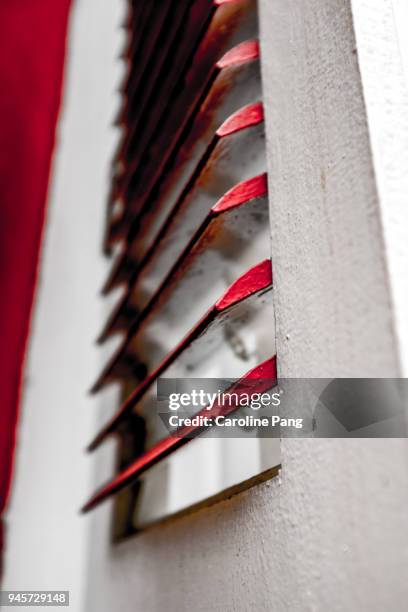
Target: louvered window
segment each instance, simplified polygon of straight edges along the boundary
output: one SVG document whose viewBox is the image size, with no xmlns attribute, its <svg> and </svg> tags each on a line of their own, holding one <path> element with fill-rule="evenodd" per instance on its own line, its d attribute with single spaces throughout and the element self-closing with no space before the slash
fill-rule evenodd
<svg viewBox="0 0 408 612">
<path fill-rule="evenodd" d="M 118 473 L 89 500 L 84 509 L 88 510 L 114 494 L 116 502 L 116 535 L 124 535 L 194 506 L 213 501 L 275 474 L 279 463 L 279 442 L 275 439 L 248 437 L 216 438 L 209 429 L 193 425 L 180 427 L 177 432 L 164 436 L 157 413 L 156 385 L 159 379 L 230 379 L 229 390 L 239 394 L 249 387 L 257 392 L 269 389 L 276 379 L 268 201 L 256 2 L 252 0 L 142 0 L 130 3 L 127 27 L 128 44 L 123 56 L 127 67 L 122 89 L 122 105 L 117 120 L 122 132 L 113 165 L 104 248 L 113 261 L 104 289 L 106 295 L 120 288 L 120 296 L 98 338 L 102 344 L 115 335 L 121 340 L 93 387 L 99 393 L 109 384 L 120 385 L 123 402 L 89 445 L 93 452 L 113 434 L 118 442 Z M 234 412 L 216 405 L 205 415 Z"/>
</svg>

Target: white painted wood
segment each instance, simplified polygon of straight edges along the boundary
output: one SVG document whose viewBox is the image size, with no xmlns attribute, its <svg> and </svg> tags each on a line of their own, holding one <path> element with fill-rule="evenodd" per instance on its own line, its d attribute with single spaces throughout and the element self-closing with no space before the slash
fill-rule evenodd
<svg viewBox="0 0 408 612">
<path fill-rule="evenodd" d="M 400 374 L 399 360 L 383 235 L 380 205 L 375 177 L 350 6 L 347 0 L 298 2 L 294 0 L 261 1 L 262 49 L 268 152 L 277 333 L 277 345 L 281 373 L 286 376 L 395 376 Z"/>
</svg>

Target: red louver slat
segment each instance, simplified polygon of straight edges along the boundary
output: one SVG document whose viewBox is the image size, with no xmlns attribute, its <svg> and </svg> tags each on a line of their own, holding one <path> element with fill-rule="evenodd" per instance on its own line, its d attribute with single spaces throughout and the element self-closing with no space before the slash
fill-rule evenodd
<svg viewBox="0 0 408 612">
<path fill-rule="evenodd" d="M 165 269 L 181 252 L 199 224 L 204 220 L 215 199 L 222 197 L 226 188 L 232 188 L 237 181 L 248 178 L 265 167 L 263 148 L 264 133 L 263 126 L 263 107 L 260 102 L 242 108 L 227 119 L 218 129 L 197 166 L 182 190 L 178 199 L 162 223 L 157 226 L 144 242 L 146 246 L 145 251 L 141 253 L 138 264 L 134 266 L 129 282 L 131 286 L 143 282 L 143 278 L 149 277 L 149 286 L 154 282 L 159 284 L 166 273 Z M 122 263 L 128 261 L 125 253 L 123 257 L 114 268 L 108 284 L 112 282 L 112 277 L 118 274 Z M 222 183 L 219 179 L 220 174 L 227 178 Z M 166 244 L 170 249 L 164 250 Z"/>
<path fill-rule="evenodd" d="M 170 436 L 161 441 L 137 459 L 127 468 L 101 489 L 84 505 L 82 511 L 86 513 L 91 510 L 116 493 L 133 482 L 146 471 L 195 438 L 209 427 L 204 425 L 189 425 L 180 428 Z M 273 357 L 250 371 L 245 376 L 230 387 L 226 392 L 235 393 L 239 396 L 244 393 L 249 395 L 266 392 L 277 384 L 276 359 Z M 210 419 L 222 416 L 227 416 L 237 409 L 235 405 L 221 405 L 216 403 L 209 411 L 206 407 L 196 415 L 200 417 L 206 417 Z"/>
<path fill-rule="evenodd" d="M 159 71 L 168 53 L 169 47 L 177 36 L 183 20 L 189 8 L 189 1 L 181 0 L 175 7 L 173 0 L 166 0 L 163 8 L 159 13 L 152 11 L 154 19 L 152 24 L 153 32 L 146 32 L 141 36 L 140 49 L 133 48 L 127 57 L 129 64 L 129 72 L 126 80 L 121 89 L 126 97 L 119 118 L 119 122 L 126 126 L 132 115 L 132 107 L 137 101 L 139 96 L 146 96 L 147 88 L 153 86 L 155 82 L 155 76 Z M 146 46 L 143 46 L 143 41 L 146 41 Z M 208 0 L 206 5 L 211 6 Z"/>
<path fill-rule="evenodd" d="M 231 115 L 243 106 L 257 102 L 261 99 L 261 93 L 259 69 L 259 46 L 257 40 L 248 40 L 229 51 L 218 63 L 220 71 L 204 101 L 199 103 L 197 109 L 193 114 L 192 121 L 188 122 L 173 150 L 166 156 L 167 161 L 154 164 L 141 197 L 138 202 L 138 212 L 133 219 L 126 238 L 126 259 L 119 257 L 113 271 L 104 288 L 104 294 L 125 280 L 132 263 L 138 260 L 150 232 L 165 219 L 179 197 L 183 188 L 213 139 L 215 130 Z"/>
<path fill-rule="evenodd" d="M 133 210 L 137 210 L 137 196 L 139 188 L 144 192 L 144 178 L 142 168 L 146 163 L 150 166 L 173 148 L 173 144 L 178 138 L 188 118 L 193 111 L 201 95 L 216 74 L 214 66 L 221 55 L 235 44 L 256 36 L 256 0 L 238 0 L 215 7 L 208 28 L 200 17 L 199 23 L 205 24 L 198 37 L 187 51 L 182 44 L 177 51 L 180 55 L 173 58 L 178 71 L 166 73 L 161 84 L 160 95 L 156 91 L 152 100 L 144 96 L 138 106 L 137 117 L 132 117 L 132 128 L 127 134 L 121 157 L 125 163 L 126 173 L 119 178 L 118 188 L 114 196 L 122 195 L 127 205 L 119 219 L 110 224 L 107 235 L 107 244 L 124 237 L 132 219 Z M 196 24 L 196 17 L 192 17 L 192 21 Z M 145 108 L 149 109 L 148 113 L 143 112 Z M 188 36 L 182 41 L 188 42 Z M 194 4 L 192 11 L 196 8 Z"/>
<path fill-rule="evenodd" d="M 162 306 L 170 292 L 174 290 L 175 284 L 181 286 L 182 296 L 177 297 L 180 304 L 192 294 L 199 295 L 214 284 L 217 278 L 228 272 L 239 270 L 238 276 L 244 272 L 237 260 L 231 261 L 230 253 L 235 250 L 240 253 L 240 259 L 253 246 L 254 236 L 262 236 L 268 222 L 267 189 L 267 180 L 266 173 L 238 184 L 226 193 L 210 210 L 209 214 L 193 236 L 189 243 L 176 261 L 161 285 L 143 309 L 135 316 L 138 311 L 138 295 L 131 285 L 110 316 L 100 337 L 100 341 L 104 341 L 113 332 L 123 329 L 127 330 L 127 338 L 132 337 L 140 326 L 151 314 L 159 303 Z M 257 262 L 244 259 L 247 267 Z M 258 251 L 252 248 L 256 255 Z"/>
<path fill-rule="evenodd" d="M 90 445 L 90 450 L 94 449 L 111 433 L 115 430 L 117 426 L 130 412 L 156 381 L 182 353 L 191 347 L 193 343 L 202 338 L 205 333 L 217 331 L 217 323 L 229 312 L 244 304 L 247 300 L 256 299 L 265 292 L 272 288 L 272 269 L 270 260 L 265 260 L 248 271 L 229 287 L 222 297 L 218 300 L 180 342 L 163 360 L 156 368 L 134 391 L 111 421 L 96 437 Z M 125 349 L 120 349 L 95 385 L 92 391 L 96 391 L 103 386 L 117 364 L 124 355 Z"/>
</svg>

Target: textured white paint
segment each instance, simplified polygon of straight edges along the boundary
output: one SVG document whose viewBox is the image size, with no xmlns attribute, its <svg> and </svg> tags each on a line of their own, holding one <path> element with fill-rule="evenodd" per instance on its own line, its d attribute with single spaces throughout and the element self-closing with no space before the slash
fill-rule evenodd
<svg viewBox="0 0 408 612">
<path fill-rule="evenodd" d="M 100 508 L 94 516 L 87 611 L 107 612 L 116 609 L 124 611 L 210 611 L 337 612 L 405 612 L 408 593 L 406 577 L 408 566 L 408 550 L 406 516 L 407 498 L 406 445 L 399 441 L 325 441 L 293 440 L 283 442 L 284 465 L 281 480 L 275 479 L 230 500 L 164 527 L 159 527 L 117 547 L 110 546 L 105 536 L 110 522 L 109 507 Z"/>
<path fill-rule="evenodd" d="M 293 0 L 276 0 L 262 3 L 263 45 L 263 65 L 267 120 L 274 271 L 278 343 L 281 372 L 287 376 L 393 376 L 399 373 L 398 354 L 394 336 L 393 317 L 384 252 L 379 203 L 376 188 L 350 8 L 347 0 L 297 2 Z"/>
</svg>

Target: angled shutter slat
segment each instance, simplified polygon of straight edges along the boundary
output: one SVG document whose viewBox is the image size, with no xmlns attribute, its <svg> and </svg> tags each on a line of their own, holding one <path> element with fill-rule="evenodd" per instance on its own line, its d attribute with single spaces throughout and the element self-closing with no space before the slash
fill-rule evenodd
<svg viewBox="0 0 408 612">
<path fill-rule="evenodd" d="M 204 431 L 205 427 L 197 425 L 181 427 L 177 432 L 161 441 L 144 454 L 95 494 L 83 507 L 83 512 L 88 512 L 135 480 L 144 472 L 176 450 L 189 442 Z M 237 393 L 238 397 L 242 393 L 251 394 L 267 392 L 276 384 L 277 377 L 276 368 L 276 359 L 272 357 L 249 372 L 228 389 L 228 393 Z M 204 409 L 198 413 L 198 416 L 214 417 L 219 416 L 226 416 L 235 410 L 235 406 L 221 405 L 216 404 L 211 410 Z"/>
<path fill-rule="evenodd" d="M 114 430 L 120 421 L 130 412 L 156 380 L 166 371 L 171 364 L 196 342 L 200 343 L 204 339 L 208 342 L 208 335 L 220 332 L 219 322 L 226 316 L 233 312 L 235 317 L 239 314 L 239 307 L 247 307 L 249 301 L 255 301 L 263 296 L 266 291 L 272 289 L 272 272 L 270 260 L 265 260 L 248 271 L 232 284 L 220 299 L 215 303 L 178 344 L 163 360 L 145 380 L 144 379 L 127 400 L 108 426 L 104 429 L 105 435 L 97 435 L 98 443 Z M 126 342 L 116 354 L 94 386 L 94 390 L 99 390 L 109 377 L 113 376 L 115 368 L 126 355 L 128 346 Z M 194 350 L 199 350 L 194 346 Z"/>
<path fill-rule="evenodd" d="M 251 40 L 243 43 L 229 52 L 219 63 L 222 67 L 210 91 L 182 135 L 176 147 L 167 158 L 167 163 L 154 163 L 150 182 L 145 184 L 143 197 L 140 201 L 140 208 L 133 220 L 126 238 L 127 246 L 124 256 L 118 256 L 117 261 L 103 289 L 106 293 L 125 280 L 132 264 L 140 259 L 150 235 L 156 233 L 181 195 L 184 186 L 188 181 L 213 139 L 216 128 L 241 107 L 259 101 L 261 97 L 259 66 L 259 49 L 257 40 Z"/>
<path fill-rule="evenodd" d="M 167 310 L 177 311 L 178 305 L 193 295 L 201 295 L 215 284 L 217 278 L 243 274 L 245 269 L 262 259 L 261 254 L 266 257 L 269 246 L 264 234 L 268 229 L 267 178 L 265 173 L 242 182 L 235 186 L 214 205 L 181 254 L 176 260 L 165 278 L 144 308 L 139 309 L 137 292 L 130 286 L 114 309 L 101 334 L 101 339 L 105 340 L 112 333 L 121 329 L 128 330 L 127 336 L 133 335 L 143 322 L 150 316 L 159 303 L 162 310 L 177 286 L 179 289 L 172 301 L 175 305 Z"/>
</svg>

